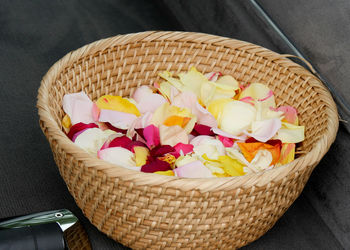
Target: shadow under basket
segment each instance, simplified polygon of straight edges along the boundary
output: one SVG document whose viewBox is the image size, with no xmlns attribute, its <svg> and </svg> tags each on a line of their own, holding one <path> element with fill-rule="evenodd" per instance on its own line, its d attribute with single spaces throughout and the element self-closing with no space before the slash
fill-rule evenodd
<svg viewBox="0 0 350 250">
<path fill-rule="evenodd" d="M 37 103 L 40 119 L 40 125 L 49 142 L 60 172 L 76 202 L 90 221 L 100 230 L 113 239 L 129 247 L 138 249 L 145 248 L 238 248 L 255 240 L 267 232 L 284 213 L 300 194 L 314 168 L 329 149 L 335 138 L 338 127 L 338 118 L 336 106 L 330 94 L 318 79 L 304 68 L 281 55 L 256 45 L 241 41 L 207 34 L 180 32 L 144 32 L 135 34 L 121 35 L 94 42 L 68 54 L 52 66 L 41 82 Z M 299 155 L 292 163 L 270 170 L 238 177 L 199 179 L 189 179 L 138 172 L 113 165 L 90 155 L 70 141 L 62 130 L 61 121 L 64 115 L 62 107 L 62 99 L 65 94 L 83 91 L 93 100 L 105 94 L 128 96 L 140 85 L 150 85 L 159 80 L 158 73 L 165 70 L 175 73 L 186 71 L 193 65 L 203 73 L 219 71 L 226 75 L 231 75 L 242 83 L 260 82 L 268 85 L 275 93 L 277 105 L 291 105 L 298 110 L 300 124 L 305 126 L 305 141 L 298 146 Z"/>
</svg>

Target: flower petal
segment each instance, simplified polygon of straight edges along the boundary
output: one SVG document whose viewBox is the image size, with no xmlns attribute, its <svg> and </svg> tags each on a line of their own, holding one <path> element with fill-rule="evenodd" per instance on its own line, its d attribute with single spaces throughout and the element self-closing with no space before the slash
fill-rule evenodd
<svg viewBox="0 0 350 250">
<path fill-rule="evenodd" d="M 135 93 L 133 95 L 133 99 L 137 102 L 137 106 L 138 110 L 142 113 L 150 112 L 154 112 L 158 107 L 167 102 L 165 98 L 161 95 L 157 94 L 154 94 L 150 87 L 146 86 L 140 86 L 140 87 L 136 89 Z"/>
<path fill-rule="evenodd" d="M 140 116 L 140 113 L 136 106 L 136 105 L 126 98 L 122 98 L 121 96 L 103 95 L 105 96 L 101 96 L 96 102 L 96 104 L 100 110 L 111 110 L 129 114 L 132 114 L 136 116 Z"/>
<path fill-rule="evenodd" d="M 232 147 L 234 143 L 233 139 L 231 138 L 226 137 L 219 135 L 218 138 L 223 144 L 225 147 Z"/>
<path fill-rule="evenodd" d="M 158 127 L 157 127 L 152 124 L 143 129 L 143 136 L 145 140 L 147 145 L 150 148 L 159 145 L 160 141 L 160 133 Z"/>
<path fill-rule="evenodd" d="M 247 137 L 247 136 L 243 134 L 244 135 L 237 136 L 226 132 L 220 129 L 216 128 L 213 128 L 211 129 L 213 133 L 217 135 L 222 136 L 229 138 L 234 139 L 241 141 L 245 141 Z"/>
<path fill-rule="evenodd" d="M 262 102 L 264 107 L 268 108 L 276 106 L 274 97 L 273 93 L 266 85 L 259 83 L 252 83 L 243 90 L 242 91 L 239 97 L 239 99 L 241 99 L 248 96 L 253 98 L 257 101 L 261 101 Z"/>
<path fill-rule="evenodd" d="M 226 104 L 223 109 L 221 117 L 218 117 L 219 128 L 220 128 L 224 131 L 234 135 L 238 135 L 250 127 L 252 122 L 255 120 L 256 114 L 256 109 L 249 104 L 243 102 L 237 101 L 233 101 Z"/>
<path fill-rule="evenodd" d="M 297 146 L 293 143 L 286 143 L 282 145 L 281 151 L 281 155 L 279 161 L 279 163 L 283 165 L 286 164 L 287 164 L 293 161 L 295 157 L 295 146 Z"/>
<path fill-rule="evenodd" d="M 74 143 L 86 151 L 91 154 L 96 154 L 110 135 L 116 134 L 116 132 L 109 130 L 102 131 L 101 129 L 97 128 L 91 128 L 87 129 L 76 137 Z"/>
<path fill-rule="evenodd" d="M 282 141 L 282 143 L 298 143 L 304 140 L 305 139 L 304 134 L 304 126 L 298 126 L 288 123 L 282 122 L 282 127 L 277 133 L 275 137 L 272 138 L 277 139 L 278 139 Z"/>
<path fill-rule="evenodd" d="M 258 152 L 260 150 L 264 150 L 264 149 L 268 150 L 271 154 L 272 156 L 272 160 L 271 165 L 273 165 L 278 162 L 278 161 L 280 157 L 280 153 L 281 145 L 278 143 L 274 144 L 276 145 L 271 145 L 266 143 L 256 142 L 252 143 L 237 143 L 241 151 L 248 162 L 251 162 L 254 158 Z"/>
<path fill-rule="evenodd" d="M 169 170 L 165 171 L 158 171 L 154 172 L 154 173 L 162 175 L 170 176 L 174 176 L 175 175 L 173 171 L 172 170 Z"/>
<path fill-rule="evenodd" d="M 252 133 L 245 132 L 245 134 L 246 134 L 252 137 L 261 142 L 265 142 L 272 138 L 281 127 L 281 122 L 278 118 L 274 118 L 274 119 L 265 120 L 261 121 L 254 121 L 252 124 Z"/>
<path fill-rule="evenodd" d="M 189 153 L 193 152 L 193 147 L 195 147 L 191 144 L 187 144 L 179 143 L 174 146 L 175 152 L 171 154 L 173 155 L 177 158 L 181 155 L 185 155 Z"/>
<path fill-rule="evenodd" d="M 138 103 L 144 98 L 149 95 L 152 95 L 153 93 L 152 89 L 148 86 L 147 85 L 143 85 L 139 87 L 135 90 L 135 91 L 132 96 L 133 99 Z"/>
<path fill-rule="evenodd" d="M 112 110 L 106 109 L 101 109 L 100 112 L 99 122 L 108 122 L 112 125 L 117 128 L 124 129 L 128 129 L 137 118 L 137 116 L 133 114 Z"/>
<path fill-rule="evenodd" d="M 172 170 L 169 163 L 158 159 L 155 159 L 155 160 L 142 166 L 141 169 L 142 172 L 151 173 L 153 173 L 159 171 L 165 171 Z"/>
<path fill-rule="evenodd" d="M 162 156 L 166 154 L 175 152 L 175 151 L 174 147 L 173 147 L 169 145 L 159 145 L 157 146 L 152 149 L 151 149 L 150 153 L 152 157 L 158 157 Z"/>
<path fill-rule="evenodd" d="M 136 166 L 142 166 L 146 164 L 149 154 L 149 150 L 147 148 L 140 146 L 135 146 L 134 148 L 135 156 L 135 160 Z"/>
<path fill-rule="evenodd" d="M 225 155 L 225 148 L 221 141 L 209 136 L 198 136 L 192 140 L 191 143 L 194 147 L 193 150 L 196 155 L 201 156 L 205 154 L 211 159 L 217 159 L 221 155 Z"/>
<path fill-rule="evenodd" d="M 167 145 L 174 146 L 179 143 L 188 144 L 188 136 L 185 130 L 178 126 L 173 126 L 169 127 L 164 125 L 160 125 L 159 129 L 160 141 L 162 145 Z"/>
<path fill-rule="evenodd" d="M 284 119 L 282 121 L 293 124 L 294 125 L 298 125 L 298 120 L 297 111 L 294 107 L 290 106 L 281 106 L 276 109 L 276 111 L 282 111 L 284 115 Z"/>
<path fill-rule="evenodd" d="M 270 151 L 265 149 L 260 149 L 262 150 L 258 150 L 258 151 L 254 158 L 250 163 L 249 166 L 250 168 L 254 168 L 259 171 L 261 171 L 267 169 L 272 165 L 275 163 L 273 159 L 273 156 Z"/>
<path fill-rule="evenodd" d="M 192 135 L 196 136 L 201 135 L 214 136 L 215 134 L 212 130 L 212 128 L 208 126 L 201 124 L 196 123 L 191 133 Z"/>
<path fill-rule="evenodd" d="M 74 135 L 80 131 L 84 130 L 88 128 L 98 128 L 98 125 L 94 123 L 84 124 L 86 123 L 77 123 L 71 127 L 68 134 L 67 133 L 68 138 L 72 140 Z"/>
<path fill-rule="evenodd" d="M 63 98 L 63 109 L 68 116 L 70 117 L 72 125 L 73 124 L 74 125 L 81 122 L 82 123 L 86 123 L 86 124 L 95 122 L 92 116 L 92 111 L 93 103 L 87 95 L 83 92 L 78 92 L 80 93 L 66 94 Z"/>
<path fill-rule="evenodd" d="M 213 176 L 210 170 L 206 167 L 205 167 L 201 161 L 195 161 L 181 166 L 173 170 L 178 177 L 195 178 L 209 178 L 213 177 Z"/>
<path fill-rule="evenodd" d="M 111 148 L 103 149 L 98 152 L 98 156 L 99 158 L 116 165 L 126 168 L 135 170 L 140 171 L 140 167 L 136 167 L 136 164 L 134 158 L 134 154 L 130 151 L 124 148 L 120 147 L 113 147 Z"/>
<path fill-rule="evenodd" d="M 245 172 L 243 170 L 244 165 L 242 164 L 237 160 L 230 157 L 226 155 L 222 156 L 219 156 L 219 160 L 221 163 L 224 170 L 228 175 L 233 176 L 240 176 L 245 175 Z"/>
</svg>

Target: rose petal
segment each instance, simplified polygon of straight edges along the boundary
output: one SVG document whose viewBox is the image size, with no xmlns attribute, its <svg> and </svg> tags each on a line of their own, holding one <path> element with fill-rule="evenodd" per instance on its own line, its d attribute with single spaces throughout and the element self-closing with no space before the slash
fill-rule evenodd
<svg viewBox="0 0 350 250">
<path fill-rule="evenodd" d="M 106 125 L 108 129 L 112 130 L 118 133 L 126 134 L 127 130 L 118 128 L 113 126 L 113 125 L 108 122 L 103 123 Z"/>
<path fill-rule="evenodd" d="M 146 164 L 149 154 L 149 150 L 147 148 L 140 146 L 136 146 L 132 149 L 134 149 L 135 156 L 135 160 L 136 166 L 142 166 Z"/>
<path fill-rule="evenodd" d="M 217 159 L 221 155 L 225 155 L 225 148 L 221 141 L 209 136 L 198 136 L 191 141 L 191 143 L 194 147 L 193 150 L 196 155 L 201 156 L 205 154 L 211 159 Z"/>
<path fill-rule="evenodd" d="M 159 145 L 160 141 L 160 133 L 158 127 L 157 127 L 152 124 L 143 129 L 143 136 L 145 140 L 147 145 L 150 148 Z"/>
<path fill-rule="evenodd" d="M 68 116 L 70 117 L 72 125 L 73 124 L 74 125 L 81 122 L 82 123 L 86 123 L 86 124 L 95 122 L 92 116 L 92 111 L 93 103 L 87 95 L 83 92 L 79 92 L 79 93 L 68 94 L 64 95 L 63 100 L 63 109 Z"/>
<path fill-rule="evenodd" d="M 181 155 L 185 155 L 189 153 L 193 152 L 193 147 L 195 147 L 191 144 L 187 144 L 179 143 L 175 145 L 174 148 L 176 152 L 172 153 L 172 155 L 173 155 L 177 158 Z"/>
<path fill-rule="evenodd" d="M 186 108 L 190 109 L 193 114 L 197 117 L 197 123 L 200 124 L 206 125 L 211 127 L 215 127 L 217 126 L 217 122 L 213 115 L 207 110 L 200 105 L 197 100 L 197 96 L 193 93 L 189 92 L 184 92 L 177 95 L 172 102 L 172 105 L 174 105 L 178 107 Z"/>
<path fill-rule="evenodd" d="M 278 162 L 278 161 L 280 157 L 280 151 L 281 147 L 279 143 L 274 144 L 276 145 L 271 145 L 264 143 L 258 142 L 254 142 L 256 143 L 237 143 L 244 156 L 248 162 L 251 162 L 254 158 L 258 152 L 260 150 L 264 150 L 264 149 L 268 150 L 271 154 L 273 159 L 271 165 L 273 165 Z"/>
<path fill-rule="evenodd" d="M 242 164 L 237 160 L 225 155 L 226 156 L 220 156 L 218 160 L 221 163 L 224 170 L 228 175 L 233 176 L 241 176 L 245 174 L 245 173 L 243 170 L 244 165 Z"/>
<path fill-rule="evenodd" d="M 149 95 L 152 95 L 153 93 L 152 89 L 149 86 L 143 85 L 139 87 L 138 87 L 132 96 L 133 99 L 138 103 L 144 98 Z"/>
<path fill-rule="evenodd" d="M 169 145 L 159 145 L 155 147 L 150 151 L 151 156 L 155 157 L 159 157 L 164 155 L 168 153 L 172 153 L 176 151 L 175 150 L 174 147 L 173 147 Z"/>
<path fill-rule="evenodd" d="M 68 139 L 69 137 L 72 141 L 74 135 L 80 131 L 84 130 L 88 128 L 98 128 L 98 125 L 94 123 L 84 124 L 86 123 L 76 123 L 76 124 L 72 126 L 68 134 L 67 133 Z"/>
<path fill-rule="evenodd" d="M 150 94 L 152 95 L 148 95 L 143 98 L 138 102 L 137 106 L 140 112 L 143 114 L 147 112 L 154 112 L 158 107 L 167 102 L 165 98 L 162 96 L 158 94 Z"/>
<path fill-rule="evenodd" d="M 96 154 L 97 152 L 101 147 L 110 135 L 116 134 L 114 131 L 108 130 L 103 131 L 98 128 L 90 128 L 88 129 L 87 129 L 76 137 L 74 143 L 86 151 L 91 154 Z"/>
<path fill-rule="evenodd" d="M 295 146 L 297 146 L 293 143 L 286 143 L 282 145 L 281 151 L 281 155 L 279 161 L 279 163 L 283 165 L 286 164 L 287 164 L 293 161 L 295 157 Z"/>
<path fill-rule="evenodd" d="M 212 128 L 208 126 L 201 124 L 196 123 L 191 133 L 192 135 L 196 136 L 201 135 L 214 136 L 215 134 L 212 130 Z"/>
<path fill-rule="evenodd" d="M 126 98 L 122 98 L 121 96 L 103 95 L 105 96 L 101 96 L 96 102 L 96 104 L 100 110 L 111 110 L 123 113 L 132 114 L 136 116 L 140 116 L 140 113 L 135 104 L 130 100 Z"/>
<path fill-rule="evenodd" d="M 278 139 L 282 141 L 282 143 L 298 143 L 304 140 L 304 126 L 298 126 L 288 123 L 282 122 L 282 128 L 278 130 L 278 131 L 274 139 Z"/>
<path fill-rule="evenodd" d="M 164 161 L 158 160 L 160 159 L 155 159 L 155 160 L 142 166 L 141 169 L 142 172 L 151 173 L 153 173 L 159 171 L 165 171 L 172 170 L 169 163 Z"/>
<path fill-rule="evenodd" d="M 174 176 L 175 175 L 173 171 L 171 170 L 167 170 L 169 171 L 158 171 L 154 172 L 154 173 L 162 175 L 170 176 Z"/>
<path fill-rule="evenodd" d="M 247 137 L 246 135 L 237 136 L 226 132 L 220 129 L 216 128 L 212 128 L 213 133 L 217 135 L 222 136 L 229 138 L 238 140 L 243 141 L 245 141 Z"/>
<path fill-rule="evenodd" d="M 284 119 L 282 121 L 293 124 L 294 125 L 298 125 L 298 120 L 297 111 L 294 107 L 288 106 L 280 106 L 282 107 L 278 107 L 275 111 L 282 111 L 284 115 Z"/>
<path fill-rule="evenodd" d="M 259 171 L 261 171 L 269 168 L 270 166 L 275 164 L 274 159 L 273 161 L 273 156 L 270 151 L 265 149 L 262 149 L 258 151 L 254 158 L 250 163 L 249 166 L 250 168 L 254 168 Z"/>
<path fill-rule="evenodd" d="M 111 163 L 122 167 L 139 171 L 140 169 L 141 168 L 137 167 L 134 159 L 134 154 L 130 151 L 124 148 L 120 147 L 113 147 L 111 148 L 103 149 L 98 152 L 98 156 L 99 158 Z"/>
<path fill-rule="evenodd" d="M 115 110 L 101 109 L 100 114 L 99 121 L 102 122 L 108 122 L 112 125 L 117 128 L 124 129 L 128 129 L 137 117 L 137 116 L 133 114 L 116 111 Z"/>
<path fill-rule="evenodd" d="M 219 135 L 218 138 L 223 144 L 225 147 L 232 147 L 234 143 L 233 139 L 231 138 L 226 137 Z"/>
<path fill-rule="evenodd" d="M 161 125 L 159 128 L 160 141 L 162 145 L 167 145 L 174 146 L 179 143 L 188 144 L 188 136 L 185 130 L 178 126 L 174 126 L 168 127 L 164 125 Z"/>
<path fill-rule="evenodd" d="M 223 109 L 221 117 L 218 118 L 219 127 L 226 132 L 234 135 L 238 135 L 250 127 L 256 116 L 256 109 L 249 104 L 243 102 L 237 101 L 233 101 L 226 104 Z"/>
<path fill-rule="evenodd" d="M 244 133 L 256 139 L 261 142 L 265 142 L 272 138 L 281 127 L 281 122 L 278 118 L 274 118 L 274 119 L 265 120 L 261 121 L 254 121 L 252 124 L 252 133 L 249 133 L 245 131 Z"/>
<path fill-rule="evenodd" d="M 92 110 L 92 116 L 95 122 L 97 122 L 99 119 L 100 114 L 100 110 L 96 104 L 97 103 L 93 103 Z"/>
<path fill-rule="evenodd" d="M 205 167 L 201 161 L 194 161 L 179 167 L 173 170 L 176 174 L 176 176 L 180 177 L 193 178 L 209 178 L 213 177 L 213 176 L 210 170 L 206 167 Z"/>
</svg>

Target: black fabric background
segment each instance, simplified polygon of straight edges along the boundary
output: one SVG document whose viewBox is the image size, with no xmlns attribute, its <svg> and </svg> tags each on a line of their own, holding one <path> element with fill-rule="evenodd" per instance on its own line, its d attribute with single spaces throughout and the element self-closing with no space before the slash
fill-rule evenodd
<svg viewBox="0 0 350 250">
<path fill-rule="evenodd" d="M 35 1 L 4 1 L 0 1 L 0 103 L 1 107 L 0 140 L 0 219 L 15 216 L 48 210 L 67 208 L 76 214 L 82 222 L 88 233 L 94 249 L 117 249 L 123 247 L 105 236 L 87 221 L 69 193 L 54 162 L 49 145 L 39 127 L 36 105 L 37 91 L 42 77 L 53 64 L 67 53 L 95 40 L 121 34 L 149 30 L 182 30 L 197 31 L 228 36 L 253 42 L 280 52 L 280 50 L 252 17 L 246 12 L 246 8 L 238 2 L 218 1 L 190 1 L 191 5 L 185 5 L 186 1 L 128 1 L 124 0 L 80 1 L 39 0 Z M 316 169 L 302 194 L 285 214 L 267 234 L 245 248 L 254 249 L 350 249 L 350 195 L 349 180 L 350 174 L 348 156 L 350 139 L 347 131 L 341 126 L 335 143 Z M 318 16 L 308 4 L 306 10 L 315 14 L 295 17 L 295 3 L 304 1 L 285 1 L 281 3 L 274 1 L 260 1 L 280 24 L 282 28 L 286 29 L 315 62 L 325 66 L 321 69 L 338 87 L 345 97 L 349 91 L 346 79 L 348 68 L 347 46 L 349 23 L 349 2 L 339 1 L 345 8 L 325 6 L 337 20 L 332 24 L 339 24 L 336 31 L 331 24 L 325 27 L 322 15 Z M 311 29 L 319 29 L 318 33 L 303 32 L 300 28 L 303 22 L 311 22 L 310 18 L 315 20 L 322 19 L 320 25 L 332 33 L 323 33 L 317 24 L 311 25 Z M 327 49 L 327 39 L 339 46 L 333 50 Z M 323 38 L 322 42 L 310 45 L 317 35 Z M 333 67 L 327 66 L 327 60 L 332 62 Z M 336 51 L 336 57 L 332 51 Z"/>
</svg>

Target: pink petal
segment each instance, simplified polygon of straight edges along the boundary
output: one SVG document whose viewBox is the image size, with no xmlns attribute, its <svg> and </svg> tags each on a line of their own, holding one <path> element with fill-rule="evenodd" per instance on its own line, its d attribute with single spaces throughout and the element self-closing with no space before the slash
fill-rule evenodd
<svg viewBox="0 0 350 250">
<path fill-rule="evenodd" d="M 256 121 L 252 123 L 252 133 L 245 132 L 245 134 L 246 134 L 252 137 L 261 142 L 265 142 L 272 138 L 277 132 L 281 127 L 281 122 L 278 118 L 274 118 L 272 119 L 261 121 Z"/>
<path fill-rule="evenodd" d="M 68 134 L 66 135 L 72 140 L 74 135 L 79 132 L 86 129 L 91 128 L 99 128 L 97 127 L 99 126 L 94 123 L 84 124 L 86 123 L 78 123 L 74 125 L 73 125 L 70 130 Z"/>
<path fill-rule="evenodd" d="M 158 107 L 167 102 L 165 98 L 161 95 L 157 94 L 151 94 L 144 97 L 138 102 L 137 106 L 139 110 L 142 114 L 148 112 L 154 112 Z"/>
<path fill-rule="evenodd" d="M 66 94 L 63 98 L 63 108 L 65 112 L 70 118 L 73 125 L 78 123 L 80 122 L 88 124 L 89 123 L 93 123 L 94 121 L 93 117 L 92 116 L 92 111 L 93 103 L 87 95 L 83 92 L 78 92 L 80 93 Z"/>
<path fill-rule="evenodd" d="M 186 144 L 188 143 L 188 135 L 184 129 L 179 126 L 171 126 L 169 127 L 164 125 L 160 125 L 159 129 L 160 141 L 162 145 L 166 145 L 175 146 L 176 144 L 180 142 Z"/>
<path fill-rule="evenodd" d="M 133 99 L 138 103 L 145 97 L 149 95 L 153 94 L 153 93 L 152 89 L 149 86 L 143 85 L 139 87 L 138 87 L 132 96 Z"/>
<path fill-rule="evenodd" d="M 199 135 L 201 136 L 197 136 L 190 141 L 190 145 L 191 143 L 194 147 L 199 146 L 205 141 L 207 140 L 211 140 L 216 139 L 210 136 L 204 135 Z"/>
<path fill-rule="evenodd" d="M 172 153 L 172 155 L 173 155 L 177 158 L 181 155 L 185 155 L 189 153 L 193 152 L 193 150 L 194 146 L 191 144 L 187 144 L 179 143 L 175 145 L 174 148 L 176 152 Z"/>
<path fill-rule="evenodd" d="M 146 141 L 148 147 L 151 147 L 159 145 L 160 141 L 160 138 L 159 131 L 158 127 L 157 127 L 152 124 L 143 129 L 143 134 L 144 138 Z"/>
<path fill-rule="evenodd" d="M 200 161 L 194 161 L 174 169 L 174 171 L 178 177 L 195 178 L 209 178 L 213 177 L 213 176 L 210 170 L 203 165 Z"/>
<path fill-rule="evenodd" d="M 183 108 L 189 108 L 193 114 L 197 117 L 197 123 L 205 125 L 212 127 L 216 127 L 217 126 L 217 122 L 213 115 L 207 110 L 200 105 L 197 100 L 197 96 L 194 93 L 190 92 L 182 92 L 175 97 L 172 102 L 172 105 Z"/>
<path fill-rule="evenodd" d="M 296 125 L 297 119 L 297 111 L 294 107 L 290 106 L 282 106 L 278 108 L 277 107 L 276 111 L 282 111 L 284 114 L 284 120 L 289 123 L 294 124 Z"/>
<path fill-rule="evenodd" d="M 99 121 L 102 122 L 108 122 L 115 127 L 123 129 L 127 129 L 134 121 L 137 118 L 136 115 L 112 110 L 101 109 L 100 114 Z"/>
<path fill-rule="evenodd" d="M 225 147 L 232 147 L 234 143 L 233 139 L 231 138 L 226 137 L 219 135 L 218 138 L 223 144 Z"/>
<path fill-rule="evenodd" d="M 95 122 L 97 122 L 99 119 L 100 114 L 100 110 L 96 104 L 97 103 L 93 103 L 92 110 L 92 116 Z"/>
<path fill-rule="evenodd" d="M 215 134 L 230 138 L 242 141 L 246 140 L 247 136 L 246 135 L 238 136 L 233 135 L 222 130 L 218 128 L 213 128 L 211 129 Z"/>
<path fill-rule="evenodd" d="M 151 173 L 158 171 L 163 171 L 172 170 L 169 163 L 164 161 L 158 160 L 160 159 L 155 159 L 155 160 L 142 166 L 141 169 L 142 172 Z"/>
<path fill-rule="evenodd" d="M 196 123 L 191 134 L 195 136 L 202 135 L 214 136 L 216 134 L 210 129 L 212 129 L 211 127 L 201 124 Z"/>
</svg>

